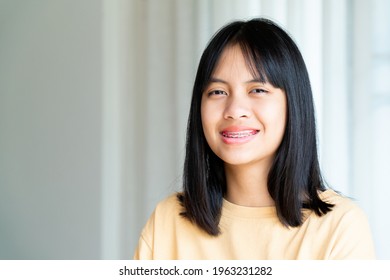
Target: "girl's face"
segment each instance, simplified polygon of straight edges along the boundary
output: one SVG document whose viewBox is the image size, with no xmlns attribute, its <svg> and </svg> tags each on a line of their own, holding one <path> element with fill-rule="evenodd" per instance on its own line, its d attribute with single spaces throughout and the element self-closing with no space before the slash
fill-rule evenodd
<svg viewBox="0 0 390 280">
<path fill-rule="evenodd" d="M 212 75 L 211 80 L 202 95 L 201 108 L 201 119 L 206 140 L 213 152 L 227 164 L 234 165 L 260 164 L 265 163 L 270 165 L 282 140 L 285 130 L 287 114 L 287 101 L 284 91 L 267 83 L 263 83 L 253 76 L 247 66 L 246 62 L 239 46 L 235 45 L 226 48 L 223 52 Z"/>
</svg>

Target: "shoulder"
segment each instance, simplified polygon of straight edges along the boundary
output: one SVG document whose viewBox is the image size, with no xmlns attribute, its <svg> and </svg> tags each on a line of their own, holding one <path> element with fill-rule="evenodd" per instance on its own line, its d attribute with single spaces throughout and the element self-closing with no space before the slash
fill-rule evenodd
<svg viewBox="0 0 390 280">
<path fill-rule="evenodd" d="M 371 259 L 375 258 L 375 252 L 368 218 L 366 214 L 353 199 L 342 195 L 332 190 L 328 190 L 320 194 L 321 199 L 334 205 L 331 211 L 318 219 L 321 223 L 321 227 L 325 230 L 331 232 L 331 237 L 332 249 L 329 257 L 333 259 Z"/>
<path fill-rule="evenodd" d="M 174 215 L 180 214 L 183 210 L 183 208 L 178 198 L 178 193 L 175 193 L 170 195 L 158 203 L 155 208 L 155 215 L 167 215 L 176 214 Z"/>
<path fill-rule="evenodd" d="M 182 212 L 182 208 L 176 194 L 171 194 L 171 195 L 160 201 L 156 206 L 154 210 L 143 229 L 142 233 L 142 237 L 150 244 L 151 244 L 155 234 L 165 230 L 171 230 L 180 218 L 180 213 Z"/>
<path fill-rule="evenodd" d="M 333 211 L 333 215 L 337 214 L 342 216 L 348 214 L 355 213 L 356 215 L 360 215 L 365 216 L 364 212 L 362 210 L 355 201 L 351 198 L 341 194 L 331 189 L 329 189 L 321 193 L 320 192 L 320 197 L 323 201 L 334 205 L 332 209 L 331 214 Z"/>
<path fill-rule="evenodd" d="M 174 193 L 159 202 L 156 206 L 148 222 L 150 225 L 149 230 L 152 226 L 154 231 L 163 229 L 166 230 L 171 230 L 178 225 L 183 223 L 184 217 L 180 214 L 184 212 L 184 208 L 181 204 L 178 197 L 178 193 Z"/>
<path fill-rule="evenodd" d="M 176 194 L 172 194 L 157 204 L 153 212 L 146 223 L 142 231 L 137 248 L 134 255 L 134 259 L 154 259 L 156 252 L 156 248 L 160 248 L 161 244 L 173 244 L 174 240 L 173 239 L 175 235 L 173 232 L 179 219 L 181 211 L 181 206 Z"/>
<path fill-rule="evenodd" d="M 363 229 L 369 231 L 369 224 L 367 215 L 357 203 L 356 201 L 333 190 L 329 189 L 319 194 L 320 199 L 327 203 L 333 205 L 330 211 L 323 215 L 319 216 L 312 210 L 306 212 L 307 214 L 305 221 L 312 224 L 315 224 L 323 230 L 321 231 L 327 232 L 334 236 L 341 235 L 345 237 L 346 233 L 353 234 L 362 230 Z"/>
</svg>

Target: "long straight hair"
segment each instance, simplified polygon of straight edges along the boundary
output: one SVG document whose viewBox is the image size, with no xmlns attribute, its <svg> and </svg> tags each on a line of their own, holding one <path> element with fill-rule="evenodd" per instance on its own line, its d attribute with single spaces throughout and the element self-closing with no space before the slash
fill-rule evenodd
<svg viewBox="0 0 390 280">
<path fill-rule="evenodd" d="M 236 45 L 240 46 L 248 67 L 256 78 L 269 83 L 285 92 L 287 99 L 287 108 L 288 114 L 286 127 L 282 141 L 277 151 L 268 175 L 268 190 L 275 203 L 277 214 L 281 223 L 287 226 L 296 227 L 301 225 L 303 221 L 302 208 L 312 209 L 319 217 L 330 211 L 333 205 L 322 201 L 319 197 L 319 191 L 325 190 L 318 161 L 315 119 L 312 93 L 309 78 L 305 64 L 299 49 L 289 35 L 272 21 L 260 18 L 247 21 L 235 21 L 225 26 L 215 34 L 202 54 L 196 76 L 187 127 L 186 148 L 183 177 L 183 192 L 178 194 L 178 198 L 184 208 L 182 215 L 194 223 L 209 234 L 215 236 L 220 233 L 219 225 L 224 194 L 226 193 L 226 179 L 223 161 L 212 152 L 204 136 L 201 118 L 201 101 L 203 92 L 210 81 L 211 76 L 223 51 L 229 46 Z"/>
</svg>

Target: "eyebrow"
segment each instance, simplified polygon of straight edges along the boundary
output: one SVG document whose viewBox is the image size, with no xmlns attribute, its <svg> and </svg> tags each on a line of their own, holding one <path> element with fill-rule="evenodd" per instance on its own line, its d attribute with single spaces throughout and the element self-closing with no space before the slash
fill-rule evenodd
<svg viewBox="0 0 390 280">
<path fill-rule="evenodd" d="M 216 78 L 211 78 L 209 82 L 209 84 L 212 83 L 219 83 L 228 84 L 228 82 L 222 79 Z M 254 79 L 244 82 L 247 84 L 252 83 L 259 83 L 264 84 L 267 82 L 257 78 Z"/>
</svg>

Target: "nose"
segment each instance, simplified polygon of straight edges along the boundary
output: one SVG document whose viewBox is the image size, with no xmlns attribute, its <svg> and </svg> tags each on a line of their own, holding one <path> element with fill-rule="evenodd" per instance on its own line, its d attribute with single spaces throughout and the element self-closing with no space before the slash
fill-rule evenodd
<svg viewBox="0 0 390 280">
<path fill-rule="evenodd" d="M 246 97 L 242 96 L 230 96 L 229 100 L 227 101 L 224 113 L 224 118 L 227 119 L 234 119 L 249 118 L 251 115 L 251 113 L 249 101 Z"/>
</svg>

